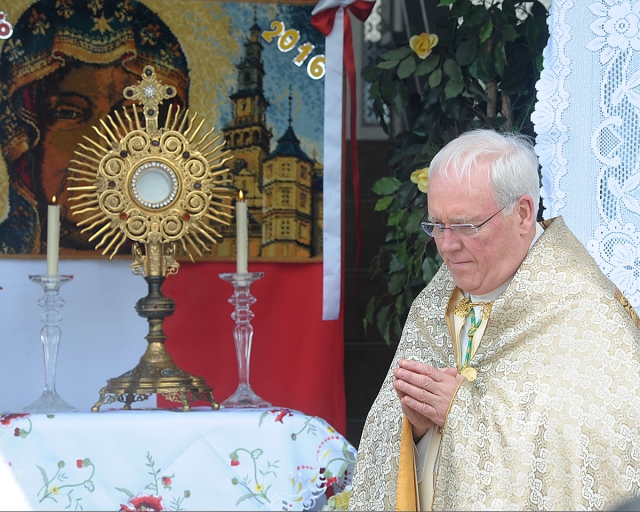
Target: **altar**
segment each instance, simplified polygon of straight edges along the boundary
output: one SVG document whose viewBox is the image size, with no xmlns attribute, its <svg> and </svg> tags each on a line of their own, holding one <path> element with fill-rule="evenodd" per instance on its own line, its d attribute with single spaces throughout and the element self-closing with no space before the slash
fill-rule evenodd
<svg viewBox="0 0 640 512">
<path fill-rule="evenodd" d="M 101 413 L 27 414 L 3 414 L 0 420 L 0 450 L 33 508 L 39 510 L 318 510 L 346 509 L 356 453 L 355 448 L 323 419 L 285 408 L 243 409 L 213 411 L 202 406 L 187 413 L 174 410 L 109 410 Z"/>
</svg>

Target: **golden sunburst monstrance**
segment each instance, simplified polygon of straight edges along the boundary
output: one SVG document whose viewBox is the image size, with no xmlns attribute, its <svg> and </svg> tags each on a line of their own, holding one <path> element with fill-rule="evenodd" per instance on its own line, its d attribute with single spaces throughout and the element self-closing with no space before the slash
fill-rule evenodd
<svg viewBox="0 0 640 512">
<path fill-rule="evenodd" d="M 83 233 L 95 231 L 89 241 L 99 239 L 95 249 L 103 248 L 102 254 L 113 257 L 127 239 L 144 244 L 155 242 L 163 244 L 179 242 L 186 253 L 192 258 L 192 251 L 200 256 L 208 249 L 205 241 L 213 243 L 222 236 L 211 223 L 228 224 L 232 217 L 223 201 L 230 197 L 228 171 L 224 164 L 232 158 L 224 148 L 224 141 L 218 144 L 221 135 L 213 136 L 214 128 L 197 138 L 206 120 L 201 119 L 195 128 L 197 113 L 189 117 L 188 110 L 181 115 L 179 107 L 174 112 L 171 104 L 163 128 L 158 128 L 158 108 L 162 101 L 176 95 L 176 88 L 159 83 L 152 67 L 146 66 L 139 84 L 125 88 L 124 97 L 142 103 L 141 113 L 135 103 L 128 109 L 123 106 L 123 117 L 117 112 L 101 121 L 102 130 L 94 126 L 97 138 L 84 137 L 88 144 L 80 143 L 71 164 L 69 180 L 73 214 L 84 216 L 77 224 Z M 157 271 L 173 273 L 172 269 L 157 269 L 149 260 L 144 269 L 146 275 L 154 275 Z M 139 116 L 142 112 L 145 122 L 144 127 Z"/>
<path fill-rule="evenodd" d="M 137 85 L 126 87 L 123 92 L 125 99 L 138 102 L 122 109 L 122 117 L 117 110 L 93 128 L 98 137 L 84 137 L 86 143 L 79 143 L 69 170 L 70 210 L 81 219 L 77 223 L 82 233 L 93 232 L 89 240 L 97 240 L 96 248 L 113 257 L 128 238 L 132 240 L 134 261 L 131 266 L 135 274 L 143 275 L 149 286 L 149 295 L 136 303 L 136 311 L 149 321 L 148 346 L 138 365 L 118 378 L 109 379 L 92 411 L 97 412 L 102 404 L 121 401 L 129 410 L 132 402 L 143 400 L 158 392 L 170 400 L 182 402 L 184 410 L 189 410 L 191 400 L 207 399 L 215 410 L 219 407 L 203 378 L 193 376 L 176 366 L 166 350 L 162 321 L 176 309 L 173 301 L 162 294 L 161 287 L 166 275 L 177 273 L 179 265 L 175 258 L 177 243 L 193 259 L 193 252 L 201 256 L 221 235 L 215 228 L 216 224 L 229 225 L 232 207 L 225 203 L 232 195 L 226 162 L 232 158 L 213 128 L 200 136 L 205 120 L 170 106 L 163 127 L 158 126 L 159 105 L 176 95 L 176 88 L 158 81 L 153 66 L 146 66 Z"/>
</svg>

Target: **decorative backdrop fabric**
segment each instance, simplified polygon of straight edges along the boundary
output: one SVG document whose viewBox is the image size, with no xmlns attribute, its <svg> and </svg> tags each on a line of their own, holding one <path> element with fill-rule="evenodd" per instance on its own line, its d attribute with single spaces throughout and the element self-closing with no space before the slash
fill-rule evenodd
<svg viewBox="0 0 640 512">
<path fill-rule="evenodd" d="M 148 7 L 167 25 L 180 41 L 189 66 L 189 105 L 218 130 L 233 123 L 232 101 L 242 101 L 240 73 L 236 66 L 243 61 L 254 23 L 264 32 L 275 21 L 286 22 L 286 28 L 300 30 L 299 44 L 285 53 L 289 39 L 279 46 L 279 37 L 273 36 L 270 43 L 259 33 L 266 76 L 277 80 L 264 81 L 264 94 L 270 103 L 266 122 L 274 137 L 270 149 L 275 158 L 290 158 L 276 150 L 284 145 L 305 160 L 298 150 L 321 163 L 323 153 L 323 80 L 310 77 L 307 63 L 323 54 L 323 44 L 317 44 L 301 67 L 292 60 L 301 55 L 301 44 L 324 37 L 310 25 L 310 14 L 314 1 L 225 2 L 219 1 L 130 0 L 132 5 Z M 336 321 L 322 322 L 322 263 L 319 257 L 307 257 L 304 264 L 282 264 L 283 258 L 256 261 L 250 253 L 249 271 L 264 271 L 266 276 L 252 287 L 252 294 L 256 297 L 251 382 L 256 392 L 275 405 L 295 408 L 326 419 L 342 433 L 345 429 L 345 408 L 343 362 L 343 320 L 340 306 Z M 131 274 L 129 260 L 105 261 L 97 251 L 91 251 L 94 260 L 61 259 L 59 273 L 75 275 L 74 280 L 63 288 L 62 331 L 58 364 L 57 389 L 63 397 L 81 410 L 88 410 L 98 398 L 98 391 L 108 380 L 133 368 L 144 351 L 147 323 L 133 311 L 136 301 L 147 294 L 145 281 Z M 179 272 L 165 281 L 164 292 L 176 302 L 176 313 L 165 322 L 169 352 L 184 370 L 206 378 L 219 402 L 226 399 L 237 386 L 238 376 L 233 337 L 232 307 L 227 301 L 234 289 L 218 278 L 219 273 L 235 271 L 233 242 L 217 245 L 217 256 L 225 262 L 183 262 Z M 0 261 L 0 349 L 3 353 L 0 363 L 5 385 L 0 385 L 0 411 L 19 411 L 38 397 L 44 384 L 38 301 L 43 291 L 29 282 L 28 275 L 45 273 L 44 260 L 6 257 Z M 15 43 L 15 39 L 7 39 L 6 23 L 15 24 L 20 15 L 33 7 L 33 0 L 0 0 L 0 11 L 7 14 L 0 26 L 0 45 Z M 242 164 L 233 168 L 239 188 L 258 189 Z M 0 157 L 0 210 L 7 193 L 7 163 Z M 93 8 L 123 3 L 112 1 L 90 2 Z M 236 153 L 235 162 L 249 164 L 249 156 Z M 63 10 L 76 3 L 51 1 Z M 155 406 L 154 396 L 144 405 Z M 260 231 L 253 222 L 255 240 Z M 224 236 L 232 239 L 233 229 Z M 305 80 L 300 89 L 295 83 Z M 340 300 L 340 288 L 335 295 Z"/>
<path fill-rule="evenodd" d="M 544 53 L 544 68 L 537 86 L 538 102 L 532 117 L 537 135 L 536 148 L 542 167 L 542 192 L 545 219 L 561 215 L 607 276 L 617 285 L 636 309 L 640 306 L 640 21 L 640 2 L 617 0 L 588 1 L 553 0 L 549 20 L 550 38 Z"/>
</svg>

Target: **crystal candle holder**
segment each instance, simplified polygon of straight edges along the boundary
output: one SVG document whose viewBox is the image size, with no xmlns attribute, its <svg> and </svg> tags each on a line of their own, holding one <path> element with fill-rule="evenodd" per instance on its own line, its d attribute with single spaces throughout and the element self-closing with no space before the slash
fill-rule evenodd
<svg viewBox="0 0 640 512">
<path fill-rule="evenodd" d="M 264 276 L 263 272 L 250 272 L 246 273 L 223 273 L 218 275 L 221 279 L 232 284 L 234 288 L 234 293 L 227 301 L 234 306 L 235 310 L 230 317 L 236 322 L 233 333 L 235 344 L 239 375 L 239 384 L 235 392 L 227 399 L 220 404 L 222 408 L 253 408 L 268 407 L 272 405 L 260 397 L 252 390 L 249 380 L 250 368 L 250 360 L 253 332 L 251 321 L 255 314 L 250 310 L 250 306 L 256 302 L 256 298 L 250 294 L 250 285 Z"/>
<path fill-rule="evenodd" d="M 78 410 L 60 397 L 55 388 L 58 349 L 61 332 L 59 325 L 62 318 L 58 311 L 66 302 L 59 297 L 59 291 L 62 286 L 74 278 L 69 275 L 30 275 L 29 279 L 43 287 L 45 295 L 37 302 L 44 310 L 40 318 L 44 325 L 41 331 L 41 339 L 43 347 L 45 375 L 45 387 L 41 396 L 30 405 L 24 408 L 25 412 L 36 413 L 67 412 L 74 412 Z"/>
</svg>

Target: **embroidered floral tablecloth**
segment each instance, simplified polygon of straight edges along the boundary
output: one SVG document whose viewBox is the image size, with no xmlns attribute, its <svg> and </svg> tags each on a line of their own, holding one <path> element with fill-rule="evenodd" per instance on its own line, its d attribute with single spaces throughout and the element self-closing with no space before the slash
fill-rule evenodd
<svg viewBox="0 0 640 512">
<path fill-rule="evenodd" d="M 356 450 L 324 420 L 292 410 L 281 408 L 213 411 L 197 408 L 190 412 L 159 410 L 108 411 L 97 413 L 71 413 L 50 415 L 4 414 L 0 419 L 0 452 L 11 468 L 35 510 L 295 510 L 346 509 L 356 454 Z"/>
</svg>

